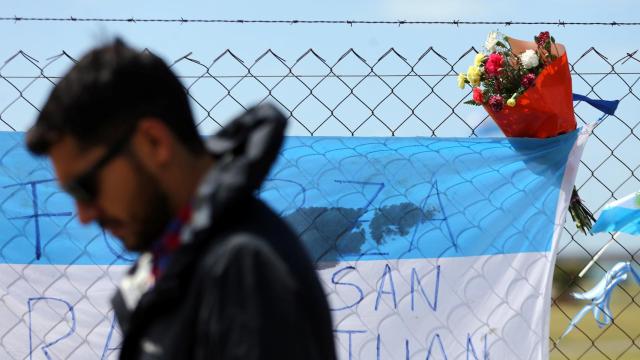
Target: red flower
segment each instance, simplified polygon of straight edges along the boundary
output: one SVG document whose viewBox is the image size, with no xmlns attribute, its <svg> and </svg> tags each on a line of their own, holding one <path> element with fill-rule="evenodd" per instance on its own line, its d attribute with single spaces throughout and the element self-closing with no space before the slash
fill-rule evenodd
<svg viewBox="0 0 640 360">
<path fill-rule="evenodd" d="M 529 73 L 523 77 L 521 81 L 521 85 L 526 89 L 531 88 L 529 87 L 533 86 L 535 79 L 535 75 L 531 73 Z"/>
<path fill-rule="evenodd" d="M 504 63 L 504 59 L 502 55 L 497 53 L 493 53 L 491 54 L 490 54 L 485 66 L 486 73 L 490 76 L 497 76 L 502 68 Z"/>
<path fill-rule="evenodd" d="M 489 98 L 489 104 L 494 111 L 499 112 L 503 109 L 504 105 L 504 100 L 502 96 L 498 95 L 494 95 Z"/>
<path fill-rule="evenodd" d="M 547 42 L 550 38 L 550 33 L 547 31 L 543 31 L 545 32 L 540 32 L 540 33 L 535 39 L 536 42 L 539 47 L 544 47 Z"/>
<path fill-rule="evenodd" d="M 473 89 L 473 100 L 478 104 L 482 104 L 483 102 L 483 96 L 482 91 L 480 88 L 476 87 L 474 88 Z"/>
</svg>

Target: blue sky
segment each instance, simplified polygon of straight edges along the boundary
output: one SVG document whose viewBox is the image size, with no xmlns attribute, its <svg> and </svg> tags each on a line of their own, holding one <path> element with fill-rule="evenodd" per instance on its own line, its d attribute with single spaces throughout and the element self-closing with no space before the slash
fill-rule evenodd
<svg viewBox="0 0 640 360">
<path fill-rule="evenodd" d="M 427 48 L 432 47 L 453 62 L 472 46 L 480 49 L 488 32 L 497 29 L 516 38 L 529 38 L 543 30 L 548 30 L 567 47 L 571 61 L 593 46 L 614 61 L 639 48 L 638 34 L 640 27 L 580 26 L 523 26 L 465 25 L 458 27 L 451 25 L 349 25 L 225 24 L 127 23 L 83 22 L 0 22 L 0 33 L 4 34 L 0 48 L 0 62 L 22 50 L 41 61 L 64 51 L 77 58 L 94 46 L 119 35 L 138 48 L 148 48 L 171 62 L 190 52 L 192 58 L 208 63 L 228 48 L 241 58 L 250 63 L 266 50 L 270 48 L 290 64 L 311 47 L 330 63 L 334 62 L 351 47 L 372 64 L 392 46 L 413 63 Z M 4 0 L 0 16 L 43 17 L 159 18 L 256 19 L 415 20 L 560 21 L 638 22 L 636 7 L 632 0 L 599 1 L 595 0 L 570 1 L 542 0 L 533 2 L 498 0 L 488 2 L 455 0 L 444 1 L 424 0 L 330 0 L 322 1 L 300 0 L 259 1 L 251 0 L 221 1 L 128 1 L 62 0 L 54 2 L 43 0 Z M 0 72 L 12 75 L 33 75 L 34 68 L 27 63 L 24 71 L 19 67 L 27 61 L 16 61 Z M 47 89 L 32 87 L 30 95 L 36 105 L 42 105 Z M 174 69 L 182 76 L 201 72 L 201 68 L 179 66 Z M 26 127 L 33 114 L 15 111 L 19 113 L 21 127 Z M 67 69 L 62 65 L 57 65 L 46 74 L 61 74 Z M 469 61 L 463 60 L 455 71 L 465 71 Z M 16 91 L 0 87 L 0 96 Z M 574 85 L 577 91 L 584 91 L 578 82 Z"/>
<path fill-rule="evenodd" d="M 0 31 L 5 34 L 0 51 L 0 59 L 7 58 L 20 48 L 39 58 L 51 56 L 63 49 L 74 55 L 79 55 L 95 44 L 116 35 L 120 35 L 135 45 L 152 49 L 168 58 L 176 58 L 190 51 L 197 57 L 211 57 L 230 47 L 248 59 L 270 47 L 287 58 L 302 54 L 309 47 L 317 48 L 322 54 L 337 56 L 352 47 L 366 55 L 378 56 L 392 46 L 408 56 L 421 53 L 425 47 L 432 46 L 444 52 L 458 53 L 472 45 L 481 45 L 487 32 L 497 27 L 492 26 L 407 25 L 399 27 L 392 25 L 359 25 L 351 27 L 344 25 L 288 25 L 184 24 L 58 23 L 26 23 L 1 22 Z M 132 1 L 116 0 L 108 1 L 62 0 L 53 2 L 44 0 L 3 0 L 1 16 L 106 17 L 258 19 L 422 20 L 553 21 L 560 19 L 567 21 L 638 21 L 637 7 L 632 0 L 612 0 L 608 1 L 586 0 L 553 1 L 543 0 L 529 2 L 508 0 L 478 1 L 451 0 L 447 1 L 421 0 L 336 0 L 314 1 L 306 0 L 264 1 L 246 0 L 224 1 Z M 551 30 L 558 40 L 564 42 L 572 54 L 581 53 L 593 45 L 607 54 L 622 55 L 638 47 L 638 27 L 594 27 L 572 26 L 561 28 L 554 26 L 505 26 L 497 28 L 516 37 L 529 37 L 542 30 Z"/>
</svg>

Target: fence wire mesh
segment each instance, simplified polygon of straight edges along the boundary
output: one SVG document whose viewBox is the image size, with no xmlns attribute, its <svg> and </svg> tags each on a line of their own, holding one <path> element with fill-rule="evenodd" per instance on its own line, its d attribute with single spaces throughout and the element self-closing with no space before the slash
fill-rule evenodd
<svg viewBox="0 0 640 360">
<path fill-rule="evenodd" d="M 197 124 L 203 134 L 214 133 L 235 115 L 258 102 L 275 102 L 290 118 L 289 134 L 319 136 L 423 136 L 458 137 L 500 136 L 482 108 L 462 104 L 471 97 L 471 89 L 459 90 L 455 85 L 455 77 L 471 63 L 477 51 L 474 47 L 459 55 L 445 55 L 429 47 L 416 59 L 408 59 L 392 48 L 376 59 L 367 59 L 351 48 L 335 59 L 326 59 L 311 48 L 296 59 L 285 59 L 270 49 L 255 59 L 243 59 L 228 49 L 213 59 L 196 59 L 190 53 L 170 63 L 181 78 L 191 100 Z M 600 99 L 619 99 L 620 103 L 617 114 L 608 118 L 596 128 L 586 148 L 578 175 L 577 185 L 588 207 L 595 212 L 609 202 L 640 189 L 640 138 L 638 132 L 640 105 L 640 59 L 635 51 L 613 60 L 592 47 L 571 62 L 574 92 Z M 585 319 L 571 335 L 559 342 L 555 341 L 581 305 L 570 299 L 570 292 L 587 290 L 603 275 L 612 261 L 631 261 L 637 266 L 640 247 L 631 237 L 621 236 L 584 279 L 576 275 L 612 235 L 584 236 L 568 221 L 559 248 L 559 259 L 556 265 L 552 303 L 550 355 L 553 359 L 640 359 L 640 328 L 636 320 L 640 312 L 637 287 L 624 284 L 616 294 L 613 325 L 600 330 Z M 0 65 L 0 131 L 25 131 L 34 120 L 42 103 L 57 81 L 76 60 L 66 52 L 47 59 L 36 59 L 22 50 Z M 601 115 L 586 104 L 577 102 L 574 109 L 579 124 L 592 123 Z M 12 314 L 15 324 L 3 324 L 0 339 L 4 349 L 26 314 Z M 91 325 L 97 333 L 112 329 L 112 314 L 106 313 L 101 321 Z M 51 276 L 51 284 L 61 281 L 68 282 L 75 276 L 60 268 L 59 274 Z M 8 289 L 30 265 L 15 269 L 15 278 L 2 279 L 3 286 Z M 78 299 L 85 298 L 91 303 L 97 301 L 94 295 L 78 292 Z M 90 235 L 92 242 L 106 240 L 103 233 Z M 69 223 L 74 216 L 54 219 L 59 224 Z M 93 349 L 98 358 L 106 349 Z M 0 350 L 1 358 L 9 357 L 6 350 Z M 101 288 L 109 284 L 95 284 Z M 52 334 L 39 334 L 44 338 Z"/>
</svg>

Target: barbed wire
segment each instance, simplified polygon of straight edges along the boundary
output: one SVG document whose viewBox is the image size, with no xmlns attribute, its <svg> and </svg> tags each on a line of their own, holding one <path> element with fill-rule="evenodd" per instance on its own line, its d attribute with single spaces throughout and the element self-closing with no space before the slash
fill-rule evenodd
<svg viewBox="0 0 640 360">
<path fill-rule="evenodd" d="M 409 74 L 405 75 L 401 74 L 341 74 L 337 75 L 333 74 L 325 75 L 320 74 L 302 75 L 289 74 L 283 75 L 251 75 L 252 78 L 272 78 L 276 79 L 291 78 L 377 78 L 397 78 L 442 77 L 457 77 L 457 74 L 425 74 L 417 73 L 415 74 Z M 247 77 L 247 75 L 181 75 L 178 77 L 185 79 L 239 79 Z M 6 79 L 51 79 L 60 80 L 62 76 L 39 75 L 35 76 L 23 75 L 7 75 L 9 76 L 1 76 Z M 611 72 L 576 72 L 574 71 L 570 74 L 586 76 L 608 75 Z M 617 72 L 617 75 L 640 75 L 640 72 Z"/>
<path fill-rule="evenodd" d="M 453 20 L 444 21 L 424 20 L 334 20 L 328 19 L 310 20 L 288 19 L 200 19 L 176 18 L 137 18 L 133 17 L 125 18 L 111 18 L 77 17 L 72 16 L 66 17 L 23 17 L 15 15 L 11 17 L 0 17 L 0 21 L 27 22 L 115 22 L 138 23 L 178 23 L 182 24 L 191 23 L 222 23 L 245 24 L 289 24 L 287 25 L 304 24 L 347 25 L 351 26 L 356 25 L 450 25 L 458 26 L 463 25 L 499 25 L 503 26 L 524 25 L 543 25 L 568 26 L 639 26 L 640 22 L 620 22 L 616 21 L 596 22 L 564 21 L 565 20 L 543 21 L 513 21 L 509 20 L 501 21 L 475 21 Z"/>
<path fill-rule="evenodd" d="M 343 74 L 337 75 L 333 74 L 325 75 L 296 75 L 292 74 L 280 75 L 250 75 L 251 78 L 258 79 L 322 79 L 333 78 L 337 79 L 344 78 L 357 78 L 361 79 L 370 78 L 428 78 L 432 77 L 445 78 L 455 78 L 459 75 L 455 73 L 446 75 L 438 74 L 410 74 L 406 75 L 396 74 Z M 194 79 L 242 79 L 247 77 L 247 74 L 241 75 L 181 75 L 178 77 L 185 80 Z M 62 76 L 39 75 L 35 76 L 23 75 L 14 75 L 4 76 L 1 77 L 8 80 L 16 79 L 29 80 L 45 79 L 56 80 L 62 79 Z M 594 76 L 609 75 L 609 72 L 579 72 L 572 71 L 571 75 L 590 76 Z M 640 75 L 640 72 L 618 72 L 617 75 Z"/>
</svg>

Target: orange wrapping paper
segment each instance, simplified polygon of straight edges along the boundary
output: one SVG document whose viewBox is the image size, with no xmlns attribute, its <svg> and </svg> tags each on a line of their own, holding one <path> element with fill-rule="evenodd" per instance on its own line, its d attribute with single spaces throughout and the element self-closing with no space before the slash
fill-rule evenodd
<svg viewBox="0 0 640 360">
<path fill-rule="evenodd" d="M 505 106 L 500 112 L 495 112 L 486 104 L 482 104 L 485 109 L 507 137 L 517 137 L 546 138 L 555 136 L 575 130 L 577 126 L 573 110 L 572 85 L 567 56 L 563 46 L 559 45 L 555 52 L 560 56 L 545 67 L 537 77 L 534 86 L 526 90 L 517 100 L 516 107 Z M 527 48 L 531 48 L 532 43 L 513 39 L 508 39 L 515 53 L 519 53 Z"/>
</svg>

